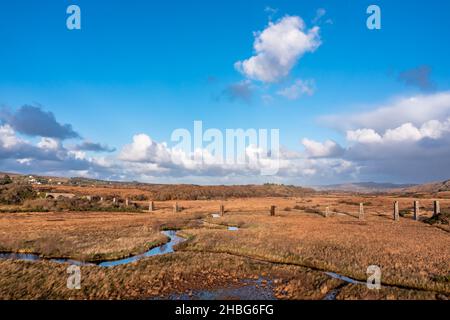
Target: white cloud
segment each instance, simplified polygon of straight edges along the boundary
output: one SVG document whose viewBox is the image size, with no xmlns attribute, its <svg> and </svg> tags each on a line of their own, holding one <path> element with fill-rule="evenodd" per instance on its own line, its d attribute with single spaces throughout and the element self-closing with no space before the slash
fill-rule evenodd
<svg viewBox="0 0 450 320">
<path fill-rule="evenodd" d="M 391 141 L 398 142 L 407 140 L 416 141 L 420 140 L 422 137 L 420 130 L 410 123 L 406 123 L 394 129 L 388 129 L 384 135 L 383 137 L 385 141 Z"/>
<path fill-rule="evenodd" d="M 359 113 L 328 116 L 322 118 L 323 121 L 330 126 L 342 130 L 353 130 L 363 128 L 371 128 L 378 132 L 382 132 L 389 129 L 398 127 L 406 123 L 410 123 L 416 126 L 421 126 L 425 121 L 447 119 L 450 115 L 450 91 L 424 95 L 420 95 L 395 99 L 388 103 L 372 106 L 371 110 Z"/>
<path fill-rule="evenodd" d="M 445 133 L 450 131 L 450 118 L 445 121 L 446 122 L 441 122 L 437 120 L 431 120 L 423 124 L 420 129 L 421 134 L 423 137 L 427 137 L 433 139 L 438 139 L 442 137 Z"/>
<path fill-rule="evenodd" d="M 306 152 L 309 157 L 322 156 L 324 160 L 336 160 L 349 161 L 351 170 L 347 170 L 348 176 L 352 175 L 359 180 L 369 180 L 399 182 L 421 182 L 437 180 L 444 180 L 450 178 L 450 167 L 447 162 L 450 157 L 450 92 L 444 92 L 398 99 L 390 104 L 375 107 L 372 111 L 329 117 L 343 126 L 332 125 L 340 129 L 349 128 L 345 131 L 348 144 L 337 157 L 331 150 L 333 145 L 304 139 Z M 344 162 L 340 162 L 344 168 Z"/>
<path fill-rule="evenodd" d="M 67 150 L 62 139 L 43 138 L 36 143 L 22 140 L 12 127 L 7 124 L 0 125 L 0 166 L 5 170 L 21 172 L 32 170 L 37 173 L 60 175 L 80 175 L 118 180 L 127 180 L 208 183 L 259 183 L 269 181 L 300 184 L 313 183 L 332 183 L 353 180 L 383 180 L 395 182 L 417 182 L 450 178 L 450 167 L 447 162 L 450 157 L 450 108 L 447 103 L 450 93 L 440 93 L 400 99 L 390 104 L 380 105 L 371 111 L 344 116 L 334 116 L 342 122 L 348 118 L 350 123 L 349 128 L 345 132 L 348 144 L 342 146 L 330 139 L 321 142 L 310 139 L 303 139 L 304 152 L 281 148 L 281 154 L 278 161 L 268 156 L 267 152 L 253 145 L 248 146 L 244 151 L 248 161 L 244 163 L 222 163 L 205 148 L 187 152 L 179 149 L 170 148 L 167 144 L 152 140 L 147 134 L 136 134 L 129 143 L 122 147 L 117 157 L 113 154 L 100 157 L 89 157 L 80 150 Z M 261 168 L 272 168 L 279 166 L 278 174 L 268 177 L 261 176 Z M 410 112 L 406 108 L 408 100 L 414 105 Z"/>
<path fill-rule="evenodd" d="M 43 149 L 52 150 L 56 150 L 60 148 L 60 144 L 58 140 L 51 138 L 41 138 L 41 139 L 37 145 L 39 148 Z"/>
<path fill-rule="evenodd" d="M 334 157 L 338 155 L 342 152 L 342 148 L 334 141 L 328 140 L 322 143 L 312 140 L 306 138 L 302 140 L 302 143 L 305 148 L 306 152 L 309 156 L 314 158 L 327 157 Z"/>
<path fill-rule="evenodd" d="M 369 143 L 375 143 L 380 142 L 382 141 L 382 137 L 376 132 L 372 129 L 360 129 L 352 131 L 352 130 L 347 131 L 347 140 L 352 142 Z"/>
<path fill-rule="evenodd" d="M 170 161 L 171 156 L 166 144 L 161 144 L 154 141 L 146 134 L 138 134 L 133 137 L 132 143 L 124 146 L 119 156 L 120 161 L 121 160 L 133 162 L 143 162 L 148 161 L 158 163 L 166 162 Z"/>
<path fill-rule="evenodd" d="M 307 52 L 314 52 L 321 44 L 319 33 L 319 27 L 314 27 L 307 30 L 304 22 L 299 16 L 287 16 L 274 23 L 270 21 L 267 28 L 260 32 L 254 33 L 255 38 L 254 45 L 255 55 L 245 60 L 236 62 L 234 67 L 248 78 L 265 82 L 275 82 L 287 76 L 300 58 Z"/>
<path fill-rule="evenodd" d="M 97 170 L 101 170 L 101 167 L 95 164 L 92 160 L 87 158 L 79 152 L 68 151 L 61 143 L 59 139 L 47 138 L 42 138 L 36 144 L 22 139 L 18 137 L 16 131 L 8 124 L 0 125 L 0 165 L 5 170 L 21 172 L 23 170 L 29 171 L 32 170 L 37 173 L 47 174 L 66 175 L 68 170 L 89 170 L 93 172 Z"/>
<path fill-rule="evenodd" d="M 414 126 L 412 123 L 405 123 L 398 127 L 386 130 L 382 136 L 373 129 L 365 129 L 351 130 L 347 131 L 347 140 L 351 142 L 356 142 L 364 144 L 371 143 L 384 143 L 408 141 L 418 141 L 426 138 L 433 139 L 439 139 L 446 133 L 450 132 L 450 118 L 442 122 L 438 120 L 431 120 L 424 123 L 419 127 Z"/>
<path fill-rule="evenodd" d="M 11 126 L 7 124 L 0 126 L 0 141 L 1 147 L 9 149 L 22 143 L 23 141 L 16 136 L 15 132 Z"/>
<path fill-rule="evenodd" d="M 295 81 L 295 83 L 290 86 L 278 91 L 277 94 L 282 96 L 288 99 L 293 100 L 297 99 L 303 95 L 309 95 L 309 96 L 313 95 L 315 90 L 314 85 L 314 81 L 312 80 L 302 80 L 300 79 Z"/>
</svg>

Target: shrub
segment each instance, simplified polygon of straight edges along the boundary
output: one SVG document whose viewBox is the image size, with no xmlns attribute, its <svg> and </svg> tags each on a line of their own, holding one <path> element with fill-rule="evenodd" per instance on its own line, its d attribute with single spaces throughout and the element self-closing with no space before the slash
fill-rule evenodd
<svg viewBox="0 0 450 320">
<path fill-rule="evenodd" d="M 145 201 L 149 200 L 149 197 L 143 194 L 138 194 L 140 195 L 135 195 L 130 197 L 131 200 L 138 201 Z"/>
<path fill-rule="evenodd" d="M 441 213 L 425 220 L 426 223 L 431 224 L 438 224 L 449 225 L 450 217 L 450 212 L 441 212 Z"/>
<path fill-rule="evenodd" d="M 5 204 L 20 204 L 27 199 L 31 199 L 36 198 L 37 195 L 35 191 L 33 191 L 32 187 L 28 185 L 22 184 L 12 183 L 8 183 L 10 184 L 5 184 L 0 186 L 0 203 Z"/>
<path fill-rule="evenodd" d="M 80 198 L 60 198 L 58 199 L 40 199 L 28 200 L 24 202 L 23 208 L 18 211 L 29 212 L 35 211 L 43 212 L 56 211 L 54 212 L 73 211 L 96 211 L 119 212 L 142 212 L 138 205 L 132 203 L 127 207 L 123 204 L 114 204 L 106 202 L 99 203 Z"/>
<path fill-rule="evenodd" d="M 307 208 L 304 210 L 306 213 L 321 214 L 322 214 L 322 211 L 317 209 L 311 208 Z"/>
<path fill-rule="evenodd" d="M 4 176 L 0 178 L 0 185 L 4 185 L 11 184 L 13 182 L 9 175 L 4 175 Z"/>
</svg>

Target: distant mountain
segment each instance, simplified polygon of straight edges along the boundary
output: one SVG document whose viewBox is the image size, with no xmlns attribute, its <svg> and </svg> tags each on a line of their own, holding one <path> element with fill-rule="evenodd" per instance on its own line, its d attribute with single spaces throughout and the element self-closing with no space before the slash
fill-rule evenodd
<svg viewBox="0 0 450 320">
<path fill-rule="evenodd" d="M 399 189 L 404 189 L 409 188 L 417 186 L 413 184 L 401 184 L 387 183 L 365 182 L 360 182 L 358 183 L 351 183 L 337 184 L 327 185 L 313 186 L 313 188 L 319 191 L 333 191 L 354 192 L 363 193 L 382 192 L 386 192 L 390 191 L 394 189 L 398 190 Z"/>
<path fill-rule="evenodd" d="M 450 180 L 446 180 L 446 181 L 439 182 L 435 182 L 423 184 L 403 188 L 399 191 L 405 192 L 418 193 L 429 193 L 446 192 L 450 191 Z"/>
</svg>

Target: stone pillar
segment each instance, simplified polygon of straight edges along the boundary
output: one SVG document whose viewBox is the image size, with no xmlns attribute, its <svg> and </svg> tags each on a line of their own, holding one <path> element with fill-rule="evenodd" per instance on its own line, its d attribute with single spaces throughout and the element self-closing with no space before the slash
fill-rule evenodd
<svg viewBox="0 0 450 320">
<path fill-rule="evenodd" d="M 176 202 L 173 207 L 173 212 L 175 213 L 179 212 L 179 210 L 178 203 Z"/>
<path fill-rule="evenodd" d="M 152 200 L 149 204 L 149 210 L 150 212 L 154 211 L 154 203 Z"/>
<path fill-rule="evenodd" d="M 116 204 L 116 200 L 117 201 L 115 197 L 113 199 L 113 204 Z"/>
<path fill-rule="evenodd" d="M 276 206 L 272 205 L 270 209 L 270 216 L 275 216 L 275 212 Z"/>
<path fill-rule="evenodd" d="M 125 204 L 128 208 L 129 204 L 129 200 L 130 199 L 126 198 L 125 203 Z"/>
<path fill-rule="evenodd" d="M 329 217 L 329 207 L 326 207 L 325 210 L 325 217 Z"/>
<path fill-rule="evenodd" d="M 399 212 L 399 203 L 400 202 L 396 201 L 394 203 L 394 219 L 395 221 L 399 221 L 400 217 Z"/>
<path fill-rule="evenodd" d="M 224 209 L 224 205 L 220 205 L 220 215 L 223 216 L 224 216 L 225 210 Z"/>
<path fill-rule="evenodd" d="M 100 202 L 103 202 L 104 200 L 104 198 L 102 197 L 100 197 Z"/>
<path fill-rule="evenodd" d="M 364 211 L 364 207 L 363 203 L 360 203 L 359 210 L 359 218 L 360 220 L 364 220 L 365 216 Z"/>
<path fill-rule="evenodd" d="M 419 220 L 419 201 L 414 201 L 414 220 L 417 221 Z"/>
<path fill-rule="evenodd" d="M 434 209 L 433 216 L 436 216 L 440 214 L 441 213 L 440 206 L 440 202 L 438 201 L 434 201 Z"/>
</svg>

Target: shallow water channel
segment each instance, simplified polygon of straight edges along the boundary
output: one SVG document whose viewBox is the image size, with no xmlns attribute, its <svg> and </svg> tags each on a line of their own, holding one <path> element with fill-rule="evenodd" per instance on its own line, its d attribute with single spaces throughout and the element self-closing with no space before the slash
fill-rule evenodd
<svg viewBox="0 0 450 320">
<path fill-rule="evenodd" d="M 176 235 L 177 230 L 167 230 L 160 232 L 170 238 L 169 242 L 157 247 L 152 248 L 144 253 L 121 259 L 113 260 L 108 260 L 96 262 L 88 262 L 65 258 L 57 259 L 53 258 L 49 259 L 36 254 L 28 253 L 0 253 L 0 259 L 6 259 L 32 261 L 46 260 L 61 263 L 65 263 L 82 266 L 87 265 L 95 265 L 103 267 L 112 267 L 131 263 L 147 257 L 168 254 L 174 252 L 174 246 L 187 240 Z M 261 279 L 254 281 L 244 281 L 243 286 L 230 288 L 222 288 L 214 290 L 209 290 L 194 292 L 192 297 L 184 294 L 178 295 L 178 294 L 170 296 L 169 299 L 222 299 L 226 298 L 251 299 L 257 299 L 270 300 L 275 299 L 273 294 L 271 281 L 269 281 L 267 286 L 261 286 Z M 362 284 L 361 282 L 332 272 L 323 272 L 329 276 L 341 280 L 345 283 L 331 291 L 325 296 L 324 300 L 334 300 L 342 287 L 349 284 Z M 239 227 L 229 226 L 226 228 L 230 231 L 238 231 Z"/>
<path fill-rule="evenodd" d="M 32 261 L 47 260 L 60 263 L 67 263 L 80 266 L 85 265 L 95 265 L 103 267 L 111 267 L 131 263 L 139 260 L 143 258 L 148 257 L 166 254 L 174 252 L 174 246 L 186 240 L 184 238 L 177 236 L 175 230 L 169 230 L 161 232 L 168 237 L 169 237 L 170 241 L 160 246 L 151 249 L 144 253 L 136 255 L 126 258 L 115 260 L 108 260 L 96 262 L 88 262 L 80 261 L 72 259 L 49 259 L 41 257 L 37 254 L 23 253 L 0 253 L 0 259 L 4 259 L 23 260 Z"/>
</svg>

